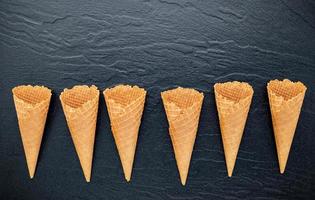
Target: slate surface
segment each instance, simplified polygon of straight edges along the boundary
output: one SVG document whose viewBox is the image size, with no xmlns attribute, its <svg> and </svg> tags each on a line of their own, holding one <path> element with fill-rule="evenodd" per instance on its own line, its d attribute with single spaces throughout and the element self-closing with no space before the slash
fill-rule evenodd
<svg viewBox="0 0 315 200">
<path fill-rule="evenodd" d="M 310 0 L 300 1 L 229 1 L 225 0 L 209 1 L 165 0 L 95 1 L 70 0 L 66 1 L 0 0 L 0 170 L 0 199 L 177 199 L 315 199 L 315 134 L 315 104 L 314 78 L 315 74 L 315 2 Z M 109 120 L 102 96 L 100 102 L 92 177 L 90 185 L 85 182 L 66 124 L 58 97 L 63 88 L 79 84 L 94 84 L 103 89 L 119 83 L 139 84 L 149 90 L 139 137 L 131 183 L 125 183 L 117 152 L 109 126 Z M 168 127 L 159 92 L 177 86 L 192 87 L 206 93 L 186 188 L 181 186 L 168 133 Z M 214 83 L 232 80 L 246 81 L 253 85 L 255 92 L 233 177 L 227 177 L 219 127 L 212 88 Z M 11 89 L 18 84 L 43 84 L 54 90 L 35 179 L 29 180 L 12 98 Z M 285 174 L 279 174 L 269 108 L 265 86 L 268 80 L 283 77 L 303 81 L 308 88 Z"/>
</svg>

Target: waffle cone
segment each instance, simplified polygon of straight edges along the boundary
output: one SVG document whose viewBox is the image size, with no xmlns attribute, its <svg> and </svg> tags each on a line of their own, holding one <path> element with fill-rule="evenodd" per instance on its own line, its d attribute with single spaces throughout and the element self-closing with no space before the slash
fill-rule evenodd
<svg viewBox="0 0 315 200">
<path fill-rule="evenodd" d="M 169 125 L 169 132 L 171 139 L 179 172 L 182 185 L 185 185 L 187 179 L 191 157 L 196 136 L 199 122 L 199 118 L 203 101 L 203 94 L 193 89 L 181 88 L 180 87 L 175 89 L 162 92 L 161 95 L 163 102 Z"/>
<path fill-rule="evenodd" d="M 284 81 L 274 80 L 270 81 L 267 86 L 270 107 L 274 132 L 279 164 L 280 168 L 280 173 L 284 173 L 289 154 L 295 131 L 300 113 L 304 98 L 305 94 L 307 88 L 300 82 L 292 82 L 287 79 L 282 80 Z"/>
<path fill-rule="evenodd" d="M 240 144 L 247 118 L 253 94 L 253 90 L 251 86 L 247 83 L 234 81 L 235 82 L 218 83 L 214 85 L 214 89 L 217 108 L 220 124 L 220 126 L 223 144 L 228 174 L 230 178 L 232 175 Z"/>
<path fill-rule="evenodd" d="M 132 170 L 134 159 L 138 135 L 140 125 L 145 102 L 146 91 L 138 86 L 119 85 L 113 88 L 107 89 L 103 92 L 108 111 L 109 117 L 110 117 L 111 127 L 115 141 L 123 168 L 125 179 L 129 182 L 131 178 Z"/>
<path fill-rule="evenodd" d="M 90 183 L 93 155 L 94 145 L 96 125 L 98 108 L 99 98 L 99 91 L 95 85 L 89 87 L 84 85 L 85 86 L 75 86 L 71 89 L 66 89 L 61 93 L 60 98 L 65 116 L 76 151 L 79 158 L 80 162 L 86 181 Z"/>
<path fill-rule="evenodd" d="M 18 122 L 23 145 L 30 177 L 30 179 L 34 177 L 38 156 L 40 149 L 43 134 L 45 125 L 50 102 L 51 96 L 51 90 L 45 87 L 41 86 L 19 86 L 12 89 L 13 97 L 17 114 Z"/>
</svg>

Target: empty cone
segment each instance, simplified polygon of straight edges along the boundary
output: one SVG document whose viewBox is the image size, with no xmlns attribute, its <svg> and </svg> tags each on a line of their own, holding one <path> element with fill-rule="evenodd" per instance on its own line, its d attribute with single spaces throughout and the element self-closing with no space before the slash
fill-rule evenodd
<svg viewBox="0 0 315 200">
<path fill-rule="evenodd" d="M 125 176 L 125 179 L 129 182 L 131 178 L 132 170 L 138 135 L 139 129 L 141 123 L 141 119 L 144 108 L 146 94 L 145 90 L 136 86 L 123 85 L 119 85 L 113 88 L 107 89 L 103 92 L 109 115 L 113 134 L 120 158 Z"/>
<path fill-rule="evenodd" d="M 190 162 L 198 127 L 200 113 L 203 101 L 203 94 L 193 89 L 182 88 L 178 88 L 162 92 L 161 95 L 163 102 L 169 125 L 169 132 L 171 139 L 179 172 L 182 185 L 186 185 L 186 180 L 188 175 Z"/>
<path fill-rule="evenodd" d="M 214 89 L 217 108 L 220 123 L 220 127 L 222 138 L 224 150 L 227 169 L 229 177 L 233 176 L 232 175 L 240 144 L 247 118 L 253 94 L 253 90 L 251 86 L 247 83 L 234 81 L 235 82 L 218 83 L 214 85 Z"/>
<path fill-rule="evenodd" d="M 286 79 L 282 81 L 277 80 L 273 80 L 268 83 L 267 88 L 271 113 L 274 132 L 277 150 L 278 158 L 280 169 L 280 173 L 284 173 L 289 154 L 295 131 L 300 113 L 304 98 L 305 94 L 307 88 L 300 82 L 292 82 Z"/>
<path fill-rule="evenodd" d="M 79 158 L 80 162 L 86 181 L 90 183 L 92 165 L 94 145 L 96 125 L 98 108 L 99 98 L 99 91 L 95 85 L 89 87 L 84 85 L 85 86 L 75 86 L 71 89 L 66 89 L 61 93 L 60 98 L 65 116 L 76 151 Z"/>
<path fill-rule="evenodd" d="M 51 97 L 51 90 L 45 87 L 41 86 L 29 86 L 19 86 L 12 89 L 13 95 L 18 121 L 21 136 L 25 154 L 29 172 L 30 178 L 33 178 L 35 171 L 42 138 L 46 121 L 48 111 Z"/>
</svg>

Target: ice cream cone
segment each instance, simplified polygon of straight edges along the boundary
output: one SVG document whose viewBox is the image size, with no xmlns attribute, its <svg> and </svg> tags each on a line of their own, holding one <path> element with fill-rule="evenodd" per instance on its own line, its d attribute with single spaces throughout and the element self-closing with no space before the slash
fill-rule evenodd
<svg viewBox="0 0 315 200">
<path fill-rule="evenodd" d="M 235 82 L 218 83 L 214 85 L 214 89 L 217 108 L 220 124 L 220 126 L 223 144 L 228 174 L 230 178 L 232 175 L 240 144 L 247 118 L 253 94 L 253 90 L 251 86 L 247 83 L 234 81 Z"/>
<path fill-rule="evenodd" d="M 182 88 L 180 87 L 178 88 L 162 92 L 161 95 L 163 102 L 169 125 L 169 132 L 171 139 L 179 172 L 182 185 L 185 185 L 187 179 L 191 157 L 196 136 L 199 122 L 199 118 L 202 105 L 203 101 L 203 94 L 193 89 Z"/>
<path fill-rule="evenodd" d="M 113 88 L 107 89 L 103 92 L 109 115 L 113 134 L 120 158 L 125 176 L 125 179 L 129 182 L 131 178 L 133 164 L 137 141 L 139 128 L 141 123 L 141 119 L 144 108 L 146 94 L 145 90 L 136 86 L 123 85 L 119 85 Z"/>
<path fill-rule="evenodd" d="M 21 136 L 25 154 L 30 177 L 30 179 L 34 177 L 38 156 L 40 149 L 43 134 L 45 125 L 50 102 L 51 96 L 51 90 L 45 87 L 41 86 L 29 86 L 18 86 L 12 89 L 18 121 Z"/>
<path fill-rule="evenodd" d="M 284 173 L 289 154 L 295 131 L 299 117 L 305 94 L 307 88 L 300 82 L 292 82 L 287 79 L 282 80 L 284 81 L 274 80 L 270 81 L 267 86 L 270 107 L 274 132 L 279 164 L 280 168 L 280 173 Z"/>
<path fill-rule="evenodd" d="M 99 98 L 99 91 L 95 85 L 89 87 L 84 85 L 85 86 L 75 86 L 71 89 L 66 89 L 61 93 L 60 98 L 64 112 L 70 132 L 81 165 L 86 181 L 90 183 L 93 155 L 94 145 L 96 125 L 98 108 Z"/>
</svg>

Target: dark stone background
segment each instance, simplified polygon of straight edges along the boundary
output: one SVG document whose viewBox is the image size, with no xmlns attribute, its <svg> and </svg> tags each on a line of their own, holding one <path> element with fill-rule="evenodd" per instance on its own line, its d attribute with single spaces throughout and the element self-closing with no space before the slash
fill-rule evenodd
<svg viewBox="0 0 315 200">
<path fill-rule="evenodd" d="M 174 200 L 227 199 L 315 199 L 315 124 L 314 86 L 315 68 L 315 2 L 310 0 L 298 1 L 278 0 L 274 1 L 176 0 L 118 0 L 108 1 L 58 0 L 54 1 L 42 0 L 0 0 L 0 132 L 0 199 L 170 199 Z M 146 88 L 148 93 L 136 154 L 132 179 L 130 183 L 125 182 L 120 162 L 109 126 L 109 120 L 102 96 L 100 102 L 91 184 L 85 182 L 67 127 L 58 97 L 63 88 L 79 84 L 96 84 L 101 90 L 119 83 L 137 84 Z M 192 87 L 204 92 L 205 98 L 186 188 L 181 186 L 168 132 L 168 127 L 159 92 L 176 86 Z M 232 179 L 227 175 L 213 92 L 213 83 L 232 80 L 246 81 L 253 85 L 255 92 L 245 131 Z M 285 174 L 280 176 L 278 166 L 265 83 L 274 78 L 288 78 L 304 82 L 308 88 Z M 12 87 L 22 84 L 42 84 L 54 89 L 35 179 L 29 179 L 11 92 Z"/>
</svg>

